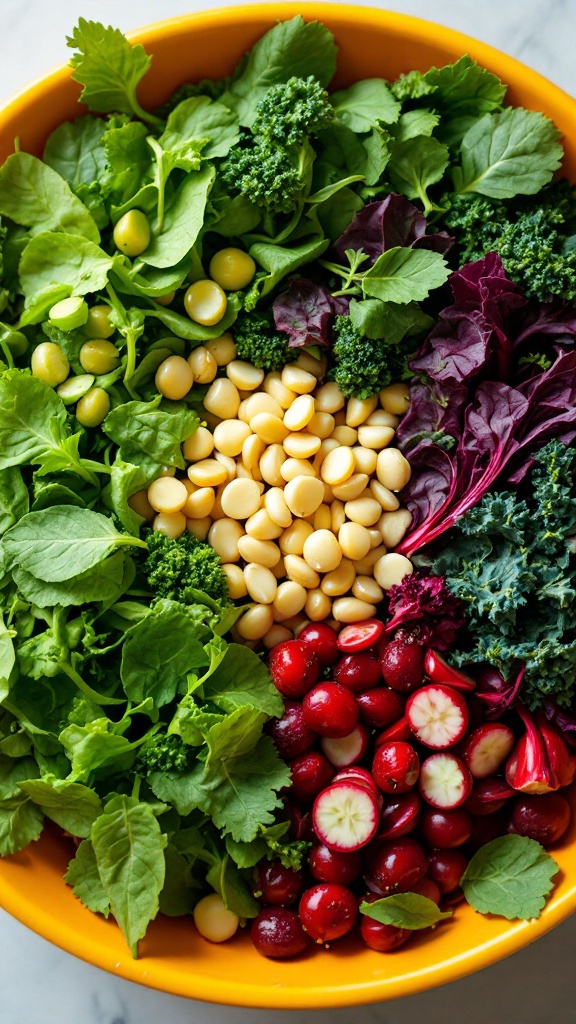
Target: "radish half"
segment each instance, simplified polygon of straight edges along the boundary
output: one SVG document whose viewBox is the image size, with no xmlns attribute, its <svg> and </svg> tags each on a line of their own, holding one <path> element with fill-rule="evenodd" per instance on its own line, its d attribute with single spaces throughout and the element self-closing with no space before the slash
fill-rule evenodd
<svg viewBox="0 0 576 1024">
<path fill-rule="evenodd" d="M 363 784 L 351 782 L 339 782 L 331 785 L 321 792 L 314 803 L 312 814 L 313 827 L 320 841 L 330 849 L 342 852 L 350 852 L 365 846 L 374 836 L 379 825 L 380 807 L 376 795 Z"/>
</svg>

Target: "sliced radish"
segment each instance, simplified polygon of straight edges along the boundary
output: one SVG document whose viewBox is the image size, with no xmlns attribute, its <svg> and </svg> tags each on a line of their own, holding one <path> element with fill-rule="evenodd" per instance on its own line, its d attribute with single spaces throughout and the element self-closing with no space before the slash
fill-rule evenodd
<svg viewBox="0 0 576 1024">
<path fill-rule="evenodd" d="M 380 809 L 378 801 L 374 793 L 363 784 L 350 781 L 334 783 L 328 787 L 316 798 L 312 813 L 313 826 L 318 837 L 325 846 L 336 851 L 347 852 L 359 849 L 367 844 L 374 836 L 378 828 Z"/>
<path fill-rule="evenodd" d="M 376 748 L 390 741 L 409 741 L 412 737 L 412 732 L 408 723 L 407 718 L 404 716 L 397 721 L 382 732 L 375 738 L 375 744 Z"/>
<path fill-rule="evenodd" d="M 356 765 L 340 769 L 333 779 L 332 783 L 343 781 L 350 781 L 365 785 L 374 792 L 376 796 L 381 798 L 381 793 L 372 775 L 368 769 Z"/>
<path fill-rule="evenodd" d="M 464 692 L 472 692 L 476 687 L 475 681 L 470 677 L 449 665 L 439 653 L 429 648 L 426 651 L 424 659 L 424 669 L 425 673 L 433 683 L 442 683 L 448 685 L 457 690 Z"/>
<path fill-rule="evenodd" d="M 424 799 L 432 806 L 444 809 L 450 809 L 460 806 L 468 797 L 472 788 L 472 777 L 463 761 L 452 754 L 440 752 L 432 755 L 425 760 L 421 766 L 420 783 L 420 791 Z"/>
<path fill-rule="evenodd" d="M 375 619 L 368 619 L 344 627 L 337 636 L 337 644 L 339 649 L 347 653 L 353 653 L 367 649 L 377 642 L 383 631 L 383 623 Z"/>
<path fill-rule="evenodd" d="M 362 759 L 367 751 L 369 743 L 369 733 L 363 725 L 358 725 L 347 735 L 340 738 L 322 737 L 320 741 L 321 749 L 332 765 L 338 768 L 343 768 L 354 765 Z"/>
<path fill-rule="evenodd" d="M 502 809 L 510 798 L 517 796 L 517 791 L 510 787 L 504 779 L 498 776 L 491 776 L 475 780 L 471 793 L 466 802 L 466 809 L 475 816 L 483 816 L 492 814 Z"/>
<path fill-rule="evenodd" d="M 514 747 L 515 737 L 512 729 L 502 723 L 496 722 L 486 722 L 475 729 L 465 740 L 462 750 L 462 756 L 473 777 L 477 779 L 485 778 L 497 772 Z"/>
<path fill-rule="evenodd" d="M 430 748 L 441 750 L 454 745 L 463 737 L 467 729 L 469 717 L 467 704 L 463 696 L 452 688 L 442 684 L 431 684 L 418 690 L 408 698 L 406 706 L 406 719 L 411 730 L 419 741 Z"/>
</svg>

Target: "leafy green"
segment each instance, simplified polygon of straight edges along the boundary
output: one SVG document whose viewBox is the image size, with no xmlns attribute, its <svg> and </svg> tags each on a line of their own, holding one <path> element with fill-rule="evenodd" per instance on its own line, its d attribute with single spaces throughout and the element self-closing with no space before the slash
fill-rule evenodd
<svg viewBox="0 0 576 1024">
<path fill-rule="evenodd" d="M 31 229 L 32 234 L 47 232 L 63 232 L 70 235 L 83 237 L 94 243 L 99 243 L 100 235 L 93 219 L 82 202 L 76 197 L 67 183 L 56 171 L 36 157 L 23 151 L 10 156 L 0 169 L 0 213 L 14 221 Z"/>
<path fill-rule="evenodd" d="M 442 912 L 432 900 L 419 894 L 408 892 L 391 895 L 370 903 L 364 901 L 360 905 L 360 913 L 381 923 L 411 930 L 418 930 L 433 926 L 443 920 L 448 919 L 452 916 L 452 911 Z"/>
<path fill-rule="evenodd" d="M 34 803 L 38 805 L 44 814 L 69 833 L 85 838 L 89 837 L 93 823 L 102 811 L 102 803 L 95 791 L 82 784 L 59 779 L 50 775 L 46 775 L 41 779 L 35 779 L 20 783 L 20 788 Z"/>
<path fill-rule="evenodd" d="M 89 115 L 84 115 L 73 121 L 65 122 L 57 127 L 48 138 L 43 152 L 43 161 L 55 171 L 75 190 L 82 184 L 88 185 L 100 178 L 106 168 L 106 154 L 102 141 L 107 129 L 106 121 Z"/>
<path fill-rule="evenodd" d="M 461 885 L 468 902 L 479 912 L 497 914 L 510 920 L 518 918 L 528 920 L 539 917 L 552 887 L 552 879 L 559 870 L 558 865 L 540 844 L 529 838 L 513 835 L 507 835 L 489 842 L 476 851 L 469 863 L 461 879 Z"/>
<path fill-rule="evenodd" d="M 158 463 L 185 468 L 180 446 L 195 430 L 199 422 L 198 413 L 181 403 L 168 401 L 158 395 L 149 402 L 131 401 L 119 405 L 110 412 L 104 421 L 102 429 L 120 449 L 120 454 L 123 461 L 130 463 L 138 460 L 130 457 L 134 454 L 143 454 Z"/>
<path fill-rule="evenodd" d="M 44 816 L 42 812 L 30 799 L 25 794 L 0 801 L 0 855 L 5 856 L 16 853 L 32 842 L 38 839 L 42 831 Z"/>
<path fill-rule="evenodd" d="M 174 195 L 166 210 L 161 233 L 154 237 L 142 256 L 143 261 L 152 266 L 160 268 L 172 267 L 183 259 L 194 245 L 203 224 L 207 198 L 214 181 L 215 171 L 207 162 L 202 168 L 186 176 Z"/>
<path fill-rule="evenodd" d="M 428 189 L 442 179 L 449 162 L 449 152 L 447 146 L 430 136 L 418 135 L 396 142 L 392 145 L 389 173 L 394 186 L 410 199 L 420 199 L 423 205 L 425 215 L 429 215 L 436 205 L 428 197 Z"/>
<path fill-rule="evenodd" d="M 75 896 L 90 910 L 108 917 L 110 912 L 110 901 L 102 885 L 93 845 L 90 840 L 86 839 L 78 846 L 75 856 L 70 862 L 64 879 L 71 886 Z"/>
<path fill-rule="evenodd" d="M 154 613 L 146 617 L 126 633 L 122 653 L 121 674 L 124 690 L 131 701 L 140 702 L 151 696 L 157 708 L 173 701 L 179 689 L 185 682 L 187 673 L 209 662 L 199 638 L 206 631 L 193 621 L 176 601 L 163 600 L 155 606 Z"/>
<path fill-rule="evenodd" d="M 397 246 L 389 249 L 378 258 L 372 267 L 362 275 L 362 287 L 364 294 L 389 302 L 404 303 L 424 300 L 432 289 L 442 286 L 449 276 L 449 270 L 442 256 L 438 252 L 422 249 L 415 249 Z"/>
</svg>

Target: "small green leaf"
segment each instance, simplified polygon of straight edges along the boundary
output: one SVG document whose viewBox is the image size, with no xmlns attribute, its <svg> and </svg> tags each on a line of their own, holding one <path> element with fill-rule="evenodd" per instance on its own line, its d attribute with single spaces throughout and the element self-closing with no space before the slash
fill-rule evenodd
<svg viewBox="0 0 576 1024">
<path fill-rule="evenodd" d="M 95 913 L 101 913 L 107 918 L 110 912 L 110 901 L 102 885 L 99 873 L 93 846 L 90 840 L 86 839 L 78 846 L 75 856 L 70 862 L 64 879 L 72 888 L 74 895 L 90 910 Z"/>
<path fill-rule="evenodd" d="M 364 902 L 360 904 L 360 912 L 365 915 L 381 923 L 411 930 L 419 930 L 436 925 L 440 921 L 448 919 L 452 916 L 452 912 L 441 912 L 436 904 L 430 899 L 419 894 L 408 892 L 390 895 L 372 903 Z"/>
<path fill-rule="evenodd" d="M 364 133 L 381 123 L 391 124 L 397 121 L 402 106 L 393 96 L 384 80 L 374 78 L 361 80 L 345 90 L 339 91 L 332 95 L 331 100 L 335 110 L 336 117 L 354 132 Z"/>
<path fill-rule="evenodd" d="M 81 784 L 59 779 L 50 774 L 43 778 L 25 781 L 20 784 L 20 789 L 51 819 L 68 832 L 76 836 L 87 838 L 95 820 L 102 812 L 102 803 L 95 791 Z"/>
<path fill-rule="evenodd" d="M 552 887 L 552 879 L 559 869 L 558 865 L 539 843 L 527 837 L 508 835 L 494 840 L 481 847 L 472 857 L 461 880 L 461 886 L 468 902 L 479 912 L 496 914 L 511 920 L 517 918 L 525 920 L 539 917 Z"/>
<path fill-rule="evenodd" d="M 81 99 L 93 112 L 104 113 L 120 111 L 129 114 L 133 113 L 145 120 L 158 121 L 142 109 L 136 99 L 136 88 L 150 67 L 151 60 L 141 44 L 132 46 L 120 30 L 105 26 L 100 23 L 80 18 L 67 42 L 68 46 L 77 51 L 69 62 L 73 69 L 72 78 L 83 85 Z"/>
<path fill-rule="evenodd" d="M 428 250 L 396 246 L 381 254 L 374 264 L 362 277 L 362 286 L 364 294 L 388 302 L 407 303 L 413 301 L 421 301 L 426 298 L 430 291 L 444 284 L 451 272 L 441 254 Z"/>
<path fill-rule="evenodd" d="M 83 236 L 94 243 L 99 241 L 100 235 L 95 222 L 82 202 L 75 196 L 67 182 L 54 170 L 36 157 L 23 151 L 10 155 L 0 170 L 0 213 L 19 224 L 31 228 L 34 235 L 43 232 L 61 232 L 78 237 Z"/>
</svg>

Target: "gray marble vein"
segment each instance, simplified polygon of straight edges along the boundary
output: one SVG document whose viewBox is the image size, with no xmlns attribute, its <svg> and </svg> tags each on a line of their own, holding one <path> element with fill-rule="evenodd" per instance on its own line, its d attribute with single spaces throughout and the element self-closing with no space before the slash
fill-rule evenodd
<svg viewBox="0 0 576 1024">
<path fill-rule="evenodd" d="M 278 1012 L 214 1006 L 173 997 L 123 981 L 86 964 L 55 948 L 0 910 L 0 1023 L 7 1024 L 156 1024 L 304 1024 L 461 1024 L 548 1024 L 555 1019 L 573 1022 L 576 1002 L 576 974 L 573 963 L 576 946 L 576 916 L 533 945 L 505 961 L 468 978 L 436 990 L 389 1003 L 331 1011 Z M 374 5 L 425 18 L 475 36 L 531 65 L 567 91 L 576 94 L 576 3 L 572 0 L 390 0 Z M 64 39 L 80 16 L 101 20 L 127 30 L 154 21 L 195 10 L 225 6 L 223 0 L 91 0 L 0 0 L 0 37 L 4 43 L 0 71 L 0 102 L 68 57 Z"/>
</svg>

